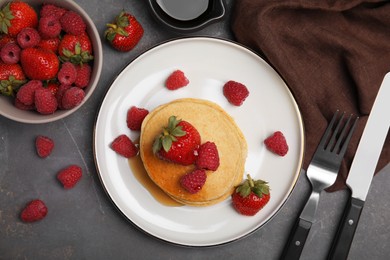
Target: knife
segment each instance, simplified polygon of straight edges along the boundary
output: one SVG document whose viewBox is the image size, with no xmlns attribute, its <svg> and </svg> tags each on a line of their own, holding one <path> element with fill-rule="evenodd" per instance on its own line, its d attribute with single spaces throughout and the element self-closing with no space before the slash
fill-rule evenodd
<svg viewBox="0 0 390 260">
<path fill-rule="evenodd" d="M 378 92 L 356 151 L 346 182 L 351 192 L 351 195 L 345 207 L 344 214 L 339 224 L 338 230 L 334 239 L 328 258 L 338 260 L 347 258 L 363 207 L 373 176 L 381 152 L 390 127 L 390 117 L 388 113 L 390 110 L 390 73 L 387 73 Z"/>
</svg>

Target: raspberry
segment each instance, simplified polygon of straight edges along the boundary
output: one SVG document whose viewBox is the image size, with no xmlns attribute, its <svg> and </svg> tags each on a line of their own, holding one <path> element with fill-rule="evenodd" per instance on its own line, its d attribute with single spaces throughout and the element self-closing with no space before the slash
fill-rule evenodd
<svg viewBox="0 0 390 260">
<path fill-rule="evenodd" d="M 58 52 L 58 48 L 60 41 L 60 40 L 57 36 L 56 38 L 44 39 L 40 39 L 42 40 L 38 43 L 37 47 L 50 50 L 57 54 Z"/>
<path fill-rule="evenodd" d="M 85 96 L 85 92 L 81 89 L 77 87 L 72 87 L 67 90 L 64 93 L 61 100 L 61 105 L 63 109 L 71 109 L 79 105 L 83 100 Z"/>
<path fill-rule="evenodd" d="M 238 106 L 242 105 L 245 100 L 249 95 L 249 92 L 245 85 L 241 83 L 230 80 L 223 87 L 223 93 L 224 95 L 230 103 L 236 106 Z"/>
<path fill-rule="evenodd" d="M 141 130 L 141 126 L 144 119 L 147 115 L 148 115 L 149 111 L 145 109 L 132 106 L 127 112 L 127 120 L 126 120 L 128 128 L 136 131 Z"/>
<path fill-rule="evenodd" d="M 80 35 L 85 32 L 86 28 L 86 25 L 82 17 L 77 13 L 72 11 L 68 11 L 60 18 L 60 22 L 63 30 L 67 33 L 69 33 L 75 35 Z"/>
<path fill-rule="evenodd" d="M 39 157 L 44 158 L 48 157 L 51 153 L 54 147 L 54 143 L 53 140 L 48 137 L 40 135 L 36 137 L 35 144 L 36 150 Z"/>
<path fill-rule="evenodd" d="M 62 184 L 65 189 L 70 189 L 74 187 L 81 178 L 82 176 L 82 168 L 76 165 L 71 165 L 66 168 L 62 170 L 57 174 L 57 178 Z"/>
<path fill-rule="evenodd" d="M 10 36 L 7 34 L 0 34 L 0 49 L 6 45 L 6 44 L 11 43 L 16 43 L 16 42 L 15 38 Z"/>
<path fill-rule="evenodd" d="M 58 88 L 55 95 L 56 99 L 58 103 L 58 108 L 60 109 L 64 109 L 62 105 L 62 98 L 66 90 L 70 89 L 72 87 L 71 85 L 67 85 L 61 84 Z"/>
<path fill-rule="evenodd" d="M 77 75 L 76 79 L 74 83 L 77 87 L 82 88 L 84 88 L 88 86 L 90 80 L 91 74 L 91 69 L 90 65 L 86 64 L 81 64 L 83 65 L 76 66 L 77 74 Z"/>
<path fill-rule="evenodd" d="M 35 92 L 35 106 L 37 111 L 41 114 L 50 114 L 54 113 L 57 109 L 58 104 L 56 99 L 53 95 L 50 90 L 45 88 L 40 88 L 42 89 L 37 89 Z"/>
<path fill-rule="evenodd" d="M 70 85 L 74 83 L 76 79 L 77 73 L 77 72 L 76 68 L 74 64 L 70 62 L 66 62 L 64 63 L 63 63 L 57 75 L 58 80 L 61 84 Z"/>
<path fill-rule="evenodd" d="M 40 11 L 40 15 L 41 17 L 52 16 L 57 17 L 55 18 L 60 19 L 64 13 L 65 14 L 68 11 L 65 9 L 52 4 L 43 4 Z"/>
<path fill-rule="evenodd" d="M 38 30 L 40 34 L 43 39 L 49 39 L 58 37 L 60 35 L 62 28 L 60 23 L 58 19 L 54 16 L 45 16 L 40 19 L 39 22 L 38 26 Z"/>
<path fill-rule="evenodd" d="M 200 191 L 205 183 L 207 178 L 206 171 L 202 169 L 197 169 L 193 171 L 182 176 L 180 180 L 180 183 L 183 188 L 189 192 L 189 193 L 194 194 Z"/>
<path fill-rule="evenodd" d="M 37 30 L 36 29 L 27 27 L 27 28 L 22 29 L 18 34 L 16 39 L 19 46 L 23 49 L 37 46 L 40 41 L 41 38 Z"/>
<path fill-rule="evenodd" d="M 127 136 L 123 134 L 121 135 L 120 135 L 114 139 L 110 146 L 112 150 L 113 150 L 117 153 L 127 158 L 133 157 L 137 155 L 138 153 L 138 149 L 137 147 L 128 136 Z"/>
<path fill-rule="evenodd" d="M 289 148 L 285 138 L 282 132 L 278 131 L 276 131 L 270 136 L 264 140 L 264 143 L 269 150 L 281 156 L 285 156 L 287 153 Z"/>
<path fill-rule="evenodd" d="M 1 47 L 0 56 L 2 61 L 7 64 L 15 64 L 19 62 L 21 49 L 20 48 L 16 43 L 7 43 L 2 49 Z"/>
<path fill-rule="evenodd" d="M 26 111 L 30 110 L 34 110 L 35 108 L 35 106 L 33 105 L 26 105 L 21 102 L 18 98 L 15 98 L 14 101 L 14 106 L 19 109 L 22 110 L 26 110 Z"/>
<path fill-rule="evenodd" d="M 170 90 L 175 90 L 182 87 L 186 86 L 189 84 L 189 80 L 188 79 L 185 75 L 183 71 L 179 70 L 176 70 L 168 77 L 165 83 L 166 87 Z"/>
<path fill-rule="evenodd" d="M 202 169 L 216 171 L 219 166 L 220 162 L 217 147 L 214 142 L 210 142 L 208 141 L 200 146 L 198 150 L 198 154 L 197 158 L 196 163 L 197 168 Z"/>
<path fill-rule="evenodd" d="M 30 80 L 25 84 L 21 86 L 16 95 L 17 99 L 25 105 L 33 105 L 35 101 L 35 91 L 44 87 L 41 81 L 37 80 Z"/>
<path fill-rule="evenodd" d="M 30 201 L 22 211 L 21 213 L 21 217 L 22 221 L 27 222 L 34 222 L 42 219 L 47 215 L 48 211 L 48 210 L 45 204 L 42 200 L 36 199 L 31 201 Z"/>
</svg>

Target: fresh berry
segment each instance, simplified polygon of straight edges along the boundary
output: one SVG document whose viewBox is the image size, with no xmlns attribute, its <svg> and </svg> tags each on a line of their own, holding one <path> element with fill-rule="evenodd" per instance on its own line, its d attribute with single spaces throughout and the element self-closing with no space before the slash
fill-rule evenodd
<svg viewBox="0 0 390 260">
<path fill-rule="evenodd" d="M 16 95 L 17 99 L 25 105 L 34 105 L 35 101 L 35 92 L 38 88 L 39 89 L 43 88 L 43 85 L 41 81 L 37 80 L 30 80 L 25 84 L 21 86 Z"/>
<path fill-rule="evenodd" d="M 58 72 L 59 68 L 59 61 L 56 55 L 52 52 L 48 50 L 39 48 L 26 48 L 21 51 L 21 55 L 20 59 L 23 70 L 26 76 L 31 79 L 44 80 L 49 80 L 55 78 Z"/>
<path fill-rule="evenodd" d="M 56 82 L 48 82 L 46 86 L 46 88 L 50 90 L 53 95 L 56 96 L 56 94 L 59 88 L 60 84 Z"/>
<path fill-rule="evenodd" d="M 58 37 L 60 35 L 62 28 L 59 20 L 54 16 L 44 16 L 46 17 L 42 17 L 39 21 L 38 28 L 39 33 L 42 37 L 44 39 L 49 39 Z"/>
<path fill-rule="evenodd" d="M 37 46 L 40 41 L 41 38 L 38 32 L 35 28 L 29 28 L 29 27 L 21 30 L 18 34 L 16 40 L 17 38 L 17 42 L 22 49 L 33 47 Z"/>
<path fill-rule="evenodd" d="M 189 84 L 189 80 L 188 79 L 185 75 L 183 71 L 179 70 L 176 70 L 168 77 L 165 83 L 166 87 L 170 90 L 175 90 L 188 85 Z"/>
<path fill-rule="evenodd" d="M 38 23 L 38 16 L 34 9 L 28 4 L 24 2 L 20 1 L 12 1 L 5 5 L 4 7 L 0 12 L 0 31 L 11 36 L 12 37 L 16 37 L 19 32 L 23 29 L 29 27 L 36 28 Z"/>
<path fill-rule="evenodd" d="M 77 106 L 84 100 L 85 94 L 84 90 L 81 89 L 77 87 L 72 87 L 70 88 L 64 92 L 61 102 L 61 107 L 64 109 L 71 109 Z"/>
<path fill-rule="evenodd" d="M 206 181 L 207 177 L 205 170 L 201 169 L 195 169 L 195 170 L 182 176 L 180 179 L 180 183 L 183 188 L 189 192 L 189 193 L 194 194 L 200 191 L 204 185 Z"/>
<path fill-rule="evenodd" d="M 14 106 L 19 109 L 22 110 L 27 110 L 25 111 L 33 110 L 35 109 L 35 105 L 34 104 L 30 105 L 26 105 L 24 104 L 16 98 L 14 100 Z"/>
<path fill-rule="evenodd" d="M 264 143 L 269 150 L 281 156 L 285 156 L 287 153 L 289 148 L 287 143 L 285 137 L 281 131 L 276 131 L 270 136 L 264 140 Z"/>
<path fill-rule="evenodd" d="M 1 47 L 0 56 L 2 61 L 7 64 L 15 64 L 19 62 L 20 58 L 20 54 L 21 50 L 19 46 L 15 43 L 7 43 L 2 49 Z"/>
<path fill-rule="evenodd" d="M 75 66 L 73 63 L 69 62 L 64 62 L 66 63 L 63 63 L 59 71 L 57 76 L 58 80 L 61 84 L 70 85 L 74 83 L 76 79 L 77 75 L 77 71 Z"/>
<path fill-rule="evenodd" d="M 216 144 L 213 142 L 207 141 L 201 145 L 197 151 L 198 155 L 196 160 L 196 164 L 197 168 L 201 169 L 210 170 L 214 171 L 218 169 L 220 162 L 218 150 Z"/>
<path fill-rule="evenodd" d="M 129 129 L 137 131 L 141 130 L 141 126 L 144 119 L 148 114 L 149 112 L 148 110 L 143 108 L 139 108 L 135 106 L 132 106 L 127 112 L 127 120 L 126 118 L 127 125 Z"/>
<path fill-rule="evenodd" d="M 64 107 L 62 105 L 62 99 L 65 92 L 72 87 L 71 85 L 67 85 L 61 84 L 58 88 L 55 95 L 58 105 L 59 110 L 60 109 L 64 109 Z"/>
<path fill-rule="evenodd" d="M 63 30 L 67 33 L 75 35 L 80 35 L 86 32 L 86 25 L 81 16 L 77 13 L 73 11 L 68 11 L 60 18 L 60 22 Z"/>
<path fill-rule="evenodd" d="M 56 98 L 53 95 L 50 90 L 45 88 L 40 88 L 42 89 L 37 89 L 35 92 L 35 106 L 37 111 L 41 114 L 50 114 L 54 113 L 57 109 L 58 105 Z"/>
<path fill-rule="evenodd" d="M 16 43 L 16 39 L 15 38 L 10 36 L 6 34 L 1 34 L 0 32 L 0 49 L 6 45 L 6 44 L 11 43 Z"/>
<path fill-rule="evenodd" d="M 123 11 L 115 18 L 115 22 L 107 24 L 107 29 L 104 34 L 105 39 L 106 38 L 113 48 L 119 51 L 126 52 L 132 50 L 138 43 L 142 37 L 144 32 L 144 29 L 134 16 Z"/>
<path fill-rule="evenodd" d="M 65 189 L 70 189 L 74 187 L 81 178 L 82 176 L 82 168 L 76 165 L 71 165 L 66 168 L 62 170 L 57 174 L 57 178 L 62 184 Z"/>
<path fill-rule="evenodd" d="M 138 148 L 127 135 L 121 134 L 123 135 L 120 135 L 114 139 L 110 146 L 112 150 L 113 150 L 117 153 L 127 158 L 135 157 L 138 153 Z"/>
<path fill-rule="evenodd" d="M 240 214 L 248 216 L 252 216 L 259 212 L 270 200 L 270 190 L 267 182 L 260 180 L 253 180 L 249 174 L 247 176 L 248 178 L 242 184 L 237 187 L 232 195 L 232 200 L 233 206 Z"/>
<path fill-rule="evenodd" d="M 76 77 L 74 84 L 75 85 L 80 88 L 84 88 L 87 87 L 90 81 L 92 69 L 90 65 L 88 64 L 83 64 L 81 65 L 76 65 L 77 76 Z"/>
<path fill-rule="evenodd" d="M 70 34 L 66 34 L 63 36 L 58 48 L 58 52 L 60 56 L 61 61 L 66 62 L 64 61 L 69 61 L 75 64 L 79 64 L 79 65 L 87 63 L 93 60 L 93 52 L 92 45 L 91 41 L 89 37 L 86 33 L 84 33 L 78 36 Z"/>
<path fill-rule="evenodd" d="M 171 116 L 168 120 L 168 125 L 159 136 L 157 136 L 153 144 L 153 151 L 159 158 L 175 163 L 183 165 L 190 165 L 195 163 L 196 157 L 196 151 L 199 147 L 201 142 L 201 138 L 199 133 L 193 125 L 186 121 L 177 119 L 176 116 Z"/>
<path fill-rule="evenodd" d="M 24 73 L 21 66 L 18 64 L 6 64 L 2 62 L 0 62 L 0 94 L 7 96 L 14 96 L 17 89 L 26 82 Z"/>
<path fill-rule="evenodd" d="M 54 147 L 54 142 L 50 137 L 40 135 L 36 137 L 35 144 L 36 150 L 39 157 L 44 158 L 48 157 L 51 153 Z"/>
<path fill-rule="evenodd" d="M 60 19 L 67 11 L 66 9 L 59 7 L 53 4 L 49 4 L 45 3 L 46 4 L 43 4 L 40 10 L 40 15 L 41 17 L 52 16 L 57 17 L 55 18 Z"/>
<path fill-rule="evenodd" d="M 249 95 L 249 92 L 247 88 L 244 84 L 234 81 L 228 81 L 223 87 L 223 93 L 224 95 L 230 103 L 236 106 L 241 106 L 245 100 Z"/>
<path fill-rule="evenodd" d="M 47 215 L 48 211 L 48 210 L 45 204 L 42 200 L 36 199 L 29 202 L 22 211 L 21 213 L 21 217 L 22 221 L 27 222 L 34 222 L 42 219 Z"/>
<path fill-rule="evenodd" d="M 50 50 L 54 53 L 57 54 L 58 52 L 58 48 L 60 41 L 61 40 L 57 37 L 58 38 L 44 39 L 40 39 L 42 40 L 38 43 L 37 47 Z"/>
</svg>

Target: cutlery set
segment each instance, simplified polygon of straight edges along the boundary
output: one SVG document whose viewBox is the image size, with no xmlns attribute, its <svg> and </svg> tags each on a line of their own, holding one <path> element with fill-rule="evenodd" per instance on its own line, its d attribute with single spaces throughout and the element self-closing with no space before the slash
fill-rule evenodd
<svg viewBox="0 0 390 260">
<path fill-rule="evenodd" d="M 379 90 L 370 114 L 363 132 L 347 178 L 346 184 L 350 190 L 350 197 L 346 205 L 331 247 L 328 258 L 332 260 L 347 259 L 350 248 L 373 176 L 381 152 L 390 127 L 390 117 L 387 112 L 390 111 L 390 72 L 385 77 Z M 322 138 L 307 170 L 307 175 L 312 187 L 312 192 L 295 225 L 292 230 L 281 257 L 281 259 L 299 259 L 312 224 L 314 222 L 316 210 L 319 202 L 321 191 L 330 186 L 334 183 L 349 142 L 356 126 L 358 118 L 353 119 L 351 114 L 342 127 L 343 123 L 344 113 L 340 118 L 334 129 L 335 123 L 338 117 L 338 110 L 330 122 Z"/>
</svg>

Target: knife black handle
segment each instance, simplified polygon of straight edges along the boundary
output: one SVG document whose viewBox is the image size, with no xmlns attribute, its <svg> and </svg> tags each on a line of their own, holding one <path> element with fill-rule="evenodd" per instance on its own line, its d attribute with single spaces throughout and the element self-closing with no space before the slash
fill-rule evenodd
<svg viewBox="0 0 390 260">
<path fill-rule="evenodd" d="M 347 259 L 350 248 L 358 223 L 364 205 L 364 201 L 355 198 L 351 198 L 348 202 L 345 208 L 343 216 L 339 224 L 338 230 L 335 237 L 330 251 L 328 256 L 328 260 L 336 260 Z"/>
<path fill-rule="evenodd" d="M 312 223 L 303 219 L 299 218 L 295 225 L 294 226 L 291 232 L 287 243 L 280 259 L 282 260 L 286 259 L 290 260 L 299 259 L 310 230 Z"/>
</svg>

